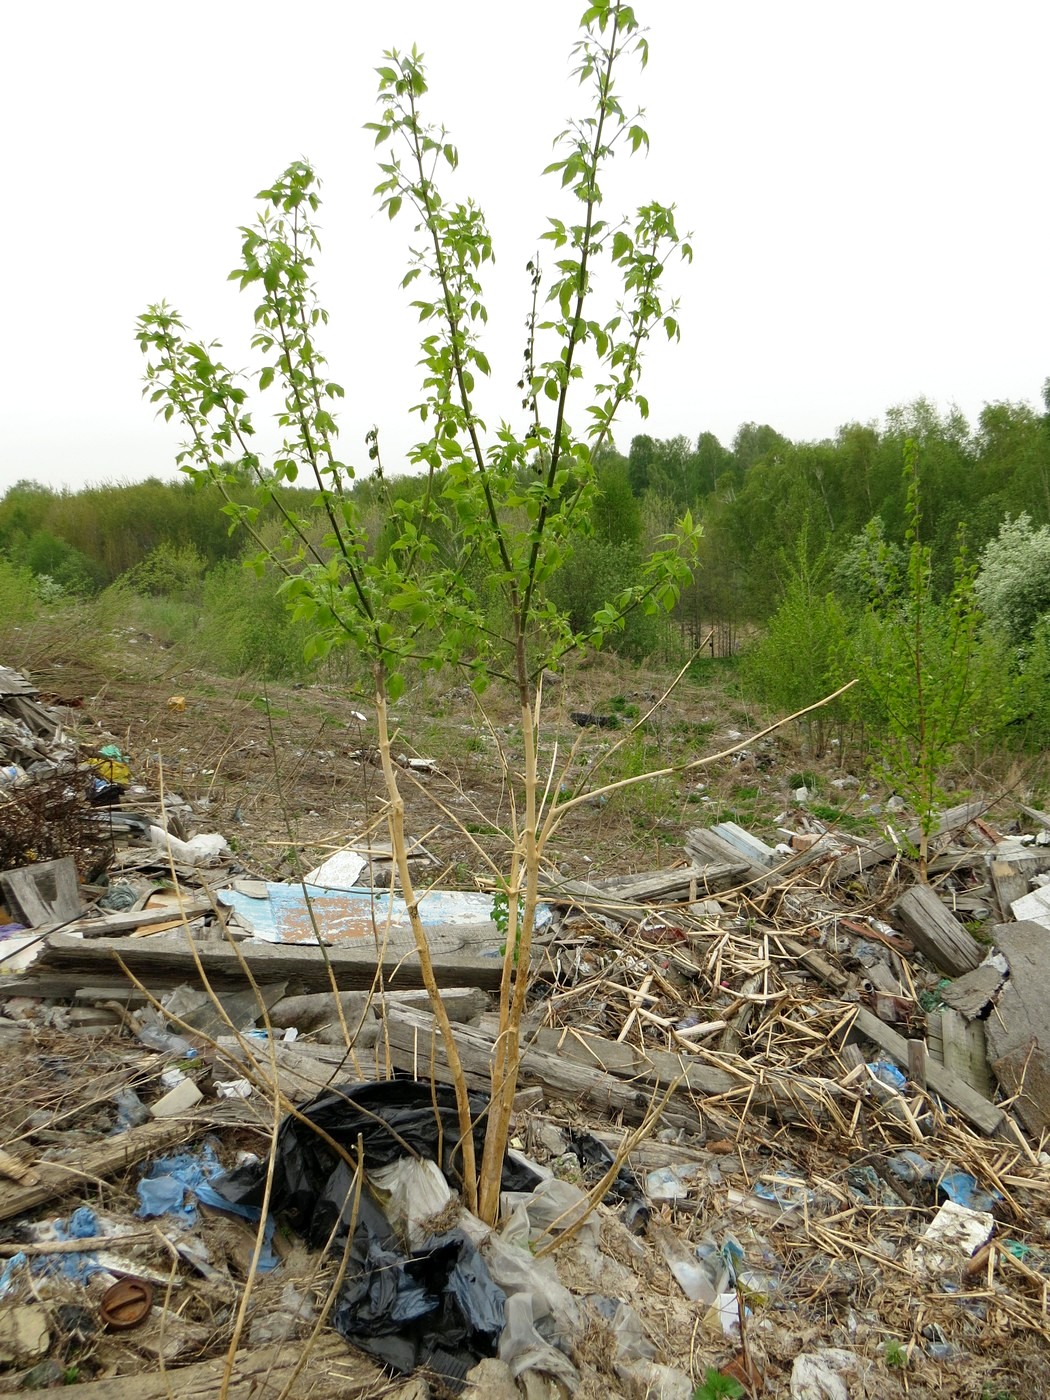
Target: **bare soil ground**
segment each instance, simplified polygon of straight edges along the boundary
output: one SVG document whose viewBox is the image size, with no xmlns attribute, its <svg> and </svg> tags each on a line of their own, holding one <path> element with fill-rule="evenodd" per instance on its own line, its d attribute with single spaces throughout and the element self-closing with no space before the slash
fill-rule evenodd
<svg viewBox="0 0 1050 1400">
<path fill-rule="evenodd" d="M 371 756 L 375 735 L 370 695 L 352 686 L 323 682 L 296 687 L 206 674 L 144 633 L 129 631 L 79 647 L 34 635 L 9 648 L 4 661 L 28 672 L 48 702 L 74 704 L 80 737 L 118 743 L 129 759 L 133 781 L 189 800 L 203 828 L 223 833 L 248 869 L 268 878 L 293 878 L 354 836 L 385 838 L 381 773 Z M 544 695 L 543 759 L 562 793 L 596 789 L 650 770 L 675 769 L 670 775 L 598 796 L 567 815 L 547 858 L 575 879 L 664 867 L 679 859 L 686 829 L 729 817 L 769 839 L 801 779 L 817 780 L 823 818 L 858 829 L 872 824 L 860 791 L 878 792 L 871 784 L 838 792 L 830 784 L 842 772 L 833 746 L 820 761 L 804 754 L 800 734 L 791 726 L 750 744 L 749 737 L 774 720 L 738 698 L 732 665 L 705 661 L 680 680 L 660 704 L 675 672 L 633 667 L 609 656 L 549 684 Z M 439 861 L 445 883 L 465 888 L 492 877 L 486 861 L 506 851 L 512 799 L 506 773 L 520 769 L 515 706 L 510 696 L 494 686 L 478 701 L 464 685 L 429 677 L 410 685 L 396 708 L 395 754 L 434 760 L 434 773 L 405 776 L 406 827 Z M 617 727 L 579 726 L 570 716 L 581 713 L 612 720 Z M 700 767 L 685 766 L 736 747 L 739 751 Z M 173 696 L 185 699 L 185 709 L 168 705 Z"/>
</svg>

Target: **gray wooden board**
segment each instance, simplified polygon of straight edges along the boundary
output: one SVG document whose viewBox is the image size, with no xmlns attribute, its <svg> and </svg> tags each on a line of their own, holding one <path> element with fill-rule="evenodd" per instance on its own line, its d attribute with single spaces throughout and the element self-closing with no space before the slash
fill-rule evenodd
<svg viewBox="0 0 1050 1400">
<path fill-rule="evenodd" d="M 871 843 L 857 841 L 857 849 L 836 860 L 832 868 L 833 882 L 848 880 L 865 870 L 904 853 L 899 845 L 891 840 Z M 987 804 L 975 802 L 960 805 L 945 812 L 936 823 L 930 839 L 962 829 L 986 810 Z M 905 832 L 902 839 L 909 846 L 916 848 L 921 837 L 921 827 L 915 826 Z"/>
<path fill-rule="evenodd" d="M 52 934 L 45 952 L 33 967 L 34 980 L 44 980 L 51 968 L 63 975 L 76 971 L 82 982 L 119 973 L 118 958 L 152 991 L 186 982 L 196 985 L 199 979 L 193 949 L 188 945 L 184 929 L 143 939 L 111 938 L 87 941 L 61 933 Z M 257 981 L 287 981 L 289 994 L 327 990 L 331 983 L 323 951 L 318 947 L 244 942 L 235 950 L 225 942 L 203 942 L 195 947 L 206 974 L 218 986 L 244 986 L 247 980 L 239 959 L 243 958 Z M 502 958 L 472 955 L 470 942 L 465 939 L 467 951 L 442 953 L 433 957 L 435 974 L 440 985 L 497 988 L 502 976 Z M 339 988 L 352 989 L 374 985 L 377 966 L 376 954 L 363 949 L 333 948 L 326 953 Z M 400 944 L 396 950 L 387 949 L 382 965 L 383 982 L 401 991 L 423 986 L 417 952 Z M 430 927 L 427 934 L 444 932 L 446 946 L 458 947 L 464 931 L 461 926 Z"/>
<path fill-rule="evenodd" d="M 929 1089 L 955 1108 L 972 1124 L 989 1136 L 995 1135 L 1003 1124 L 1004 1116 L 1002 1111 L 945 1066 L 938 1064 L 932 1058 L 927 1061 L 926 1073 Z M 908 1064 L 907 1040 L 882 1022 L 866 1008 L 859 1008 L 852 1024 L 854 1029 L 866 1038 L 873 1041 L 905 1070 Z"/>
<path fill-rule="evenodd" d="M 642 916 L 653 904 L 686 903 L 704 896 L 731 888 L 747 875 L 749 866 L 739 860 L 735 862 L 710 862 L 689 868 L 592 882 L 570 880 L 541 882 L 541 892 L 547 903 L 597 909 L 625 919 Z"/>
<path fill-rule="evenodd" d="M 688 856 L 700 866 L 712 863 L 735 865 L 743 864 L 749 880 L 762 878 L 770 875 L 770 867 L 746 854 L 709 828 L 699 827 L 686 832 L 685 849 Z"/>
<path fill-rule="evenodd" d="M 323 1330 L 310 1350 L 309 1357 L 296 1376 L 305 1343 L 292 1337 L 276 1345 L 246 1348 L 236 1352 L 229 1382 L 225 1381 L 226 1353 L 184 1366 L 64 1385 L 61 1392 L 71 1400 L 219 1400 L 277 1400 L 286 1393 L 321 1400 L 351 1400 L 391 1393 L 385 1373 L 353 1349 L 335 1331 Z M 0 1400 L 25 1400 L 25 1389 L 0 1391 Z"/>
<path fill-rule="evenodd" d="M 904 929 L 914 944 L 934 966 L 953 976 L 960 976 L 975 969 L 983 959 L 984 951 L 960 921 L 946 909 L 930 885 L 920 884 L 906 891 L 892 906 L 890 912 Z"/>
<path fill-rule="evenodd" d="M 805 1076 L 782 1076 L 763 1071 L 760 1076 L 750 1070 L 746 1060 L 739 1059 L 737 1074 L 685 1052 L 681 1055 L 647 1048 L 644 1054 L 634 1046 L 573 1030 L 544 1028 L 529 1040 L 538 1049 L 594 1067 L 632 1082 L 657 1085 L 663 1088 L 679 1082 L 681 1092 L 713 1097 L 729 1096 L 794 1117 L 802 1107 L 813 1116 L 821 1117 L 821 1099 L 823 1095 L 839 1097 L 841 1088 L 832 1081 Z"/>
<path fill-rule="evenodd" d="M 80 896 L 76 867 L 72 857 L 67 856 L 54 860 L 44 861 L 0 873 L 0 886 L 10 910 L 25 925 L 36 928 L 46 924 L 67 922 L 80 914 L 83 906 Z"/>
<path fill-rule="evenodd" d="M 1010 965 L 1010 975 L 1001 992 L 996 1006 L 985 1022 L 989 1059 L 1003 1089 L 1010 1095 L 1017 1095 L 1016 1110 L 1034 1137 L 1042 1135 L 1050 1126 L 1050 931 L 1037 924 L 1024 922 L 999 926 L 995 931 L 996 943 Z"/>
<path fill-rule="evenodd" d="M 193 1122 L 181 1119 L 147 1123 L 106 1139 L 98 1146 L 84 1148 L 68 1162 L 38 1160 L 32 1164 L 41 1180 L 33 1185 L 0 1184 L 0 1221 L 20 1216 L 60 1196 L 87 1191 L 96 1195 L 95 1179 L 110 1177 L 153 1154 L 203 1134 L 210 1126 L 208 1121 Z"/>
<path fill-rule="evenodd" d="M 632 1085 L 611 1074 L 538 1049 L 526 1049 L 522 1058 L 518 1087 L 541 1086 L 550 1097 L 572 1103 L 586 1103 L 590 1109 L 636 1124 L 643 1123 L 660 1096 L 659 1088 L 643 1083 Z M 394 1066 L 443 1083 L 452 1082 L 444 1048 L 434 1020 L 428 1013 L 390 1008 L 387 1015 L 386 1033 Z M 471 1026 L 455 1027 L 456 1045 L 470 1088 L 489 1091 L 493 1037 Z M 661 1124 L 694 1133 L 702 1132 L 702 1117 L 687 1095 L 678 1095 L 661 1114 Z"/>
<path fill-rule="evenodd" d="M 192 920 L 213 912 L 214 903 L 205 899 L 187 900 L 180 905 L 173 904 L 134 911 L 106 914 L 102 918 L 82 920 L 75 928 L 86 938 L 119 936 L 132 930 L 147 929 L 152 925 Z"/>
<path fill-rule="evenodd" d="M 969 1020 L 952 1007 L 947 1006 L 941 1011 L 942 1060 L 945 1067 L 956 1074 L 979 1093 L 989 1098 L 995 1091 L 995 1082 L 988 1063 L 984 1023 L 980 1019 Z"/>
</svg>

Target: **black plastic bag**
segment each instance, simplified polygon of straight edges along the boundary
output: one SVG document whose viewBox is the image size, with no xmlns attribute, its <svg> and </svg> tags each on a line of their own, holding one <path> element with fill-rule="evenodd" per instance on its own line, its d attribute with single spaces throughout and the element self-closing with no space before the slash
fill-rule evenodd
<svg viewBox="0 0 1050 1400">
<path fill-rule="evenodd" d="M 419 1250 L 407 1251 L 366 1186 L 361 1192 L 345 1280 L 333 1310 L 332 1323 L 350 1342 L 404 1375 L 422 1365 L 457 1390 L 478 1360 L 495 1355 L 503 1327 L 505 1294 L 493 1281 L 482 1258 L 464 1232 L 454 1230 L 428 1240 Z M 454 1089 L 404 1078 L 374 1083 L 344 1085 L 319 1095 L 301 1110 L 303 1120 L 286 1117 L 278 1134 L 270 1204 L 313 1246 L 343 1249 L 354 1208 L 354 1170 L 332 1147 L 335 1142 L 355 1158 L 360 1137 L 366 1173 L 413 1155 L 438 1162 L 450 1185 L 460 1187 L 462 1155 Z M 230 1173 L 213 1184 L 224 1197 L 237 1204 L 261 1206 L 268 1164 L 257 1163 Z M 503 1190 L 530 1191 L 540 1180 L 528 1167 L 505 1158 L 501 1182 Z M 470 1096 L 476 1156 L 480 1163 L 484 1137 L 486 1098 Z"/>
<path fill-rule="evenodd" d="M 607 1192 L 606 1199 L 618 1200 L 624 1203 L 623 1221 L 634 1234 L 643 1234 L 647 1228 L 651 1213 L 650 1206 L 634 1173 L 627 1166 L 621 1166 Z M 585 1181 L 591 1176 L 593 1185 L 603 1176 L 615 1159 L 607 1146 L 591 1134 L 570 1129 L 567 1134 L 567 1150 L 577 1157 L 581 1164 Z M 587 1167 L 595 1169 L 588 1174 Z"/>
<path fill-rule="evenodd" d="M 410 1079 L 396 1079 L 371 1083 L 342 1085 L 320 1094 L 301 1109 L 302 1119 L 288 1116 L 279 1129 L 270 1209 L 285 1214 L 290 1224 L 315 1247 L 323 1247 L 344 1210 L 353 1172 L 325 1138 L 355 1156 L 360 1136 L 366 1172 L 412 1156 L 436 1161 L 451 1185 L 458 1190 L 462 1183 L 459 1123 L 454 1088 Z M 265 1162 L 229 1173 L 215 1186 L 227 1199 L 239 1204 L 261 1206 L 267 1171 Z M 501 1183 L 504 1190 L 529 1191 L 540 1179 L 527 1168 L 505 1159 Z M 469 1096 L 477 1162 L 482 1158 L 487 1101 L 482 1095 Z M 339 1245 L 343 1232 L 337 1231 L 335 1243 Z"/>
<path fill-rule="evenodd" d="M 392 1369 L 407 1375 L 422 1365 L 456 1389 L 480 1359 L 495 1355 L 504 1323 L 505 1294 L 491 1279 L 487 1267 L 471 1241 L 459 1230 L 430 1239 L 421 1250 L 405 1254 L 381 1211 L 369 1197 L 362 1196 L 347 1275 L 332 1315 L 333 1326 L 352 1343 Z"/>
</svg>

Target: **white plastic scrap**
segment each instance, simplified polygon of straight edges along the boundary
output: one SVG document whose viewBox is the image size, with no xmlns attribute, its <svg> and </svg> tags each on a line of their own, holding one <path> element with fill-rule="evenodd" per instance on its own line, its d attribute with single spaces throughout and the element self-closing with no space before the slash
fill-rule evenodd
<svg viewBox="0 0 1050 1400">
<path fill-rule="evenodd" d="M 231 1099 L 247 1099 L 251 1096 L 252 1090 L 251 1083 L 246 1079 L 241 1078 L 228 1081 L 214 1083 L 217 1097 Z"/>
<path fill-rule="evenodd" d="M 384 1206 L 385 1213 L 392 1224 L 404 1233 L 410 1248 L 417 1250 L 431 1233 L 428 1222 L 445 1210 L 451 1198 L 451 1189 L 436 1162 L 428 1159 L 415 1159 L 406 1157 L 369 1173 L 370 1184 L 379 1191 L 389 1194 Z"/>
<path fill-rule="evenodd" d="M 852 1379 L 857 1375 L 858 1359 L 854 1354 L 842 1349 L 828 1349 L 818 1352 L 799 1354 L 794 1360 L 790 1382 L 790 1400 L 850 1400 L 850 1391 L 844 1377 Z"/>
<path fill-rule="evenodd" d="M 917 1272 L 930 1276 L 956 1273 L 991 1238 L 995 1228 L 995 1221 L 991 1213 L 976 1211 L 947 1200 L 925 1230 L 922 1239 L 911 1254 L 911 1263 Z"/>
<path fill-rule="evenodd" d="M 152 846 L 176 862 L 196 866 L 205 866 L 215 863 L 222 855 L 230 853 L 225 838 L 219 833 L 200 834 L 187 841 L 181 841 L 158 826 L 152 825 L 150 829 Z"/>
</svg>

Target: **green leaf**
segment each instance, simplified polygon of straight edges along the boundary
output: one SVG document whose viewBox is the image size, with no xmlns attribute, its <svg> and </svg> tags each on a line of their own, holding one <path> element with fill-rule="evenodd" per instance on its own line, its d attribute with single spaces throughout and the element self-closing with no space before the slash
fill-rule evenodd
<svg viewBox="0 0 1050 1400">
<path fill-rule="evenodd" d="M 396 703 L 403 693 L 405 688 L 405 679 L 403 675 L 397 672 L 391 672 L 386 679 L 386 693 L 390 702 Z"/>
<path fill-rule="evenodd" d="M 629 254 L 633 248 L 633 243 L 629 235 L 625 232 L 621 230 L 614 233 L 612 255 L 614 259 L 619 260 Z"/>
</svg>

